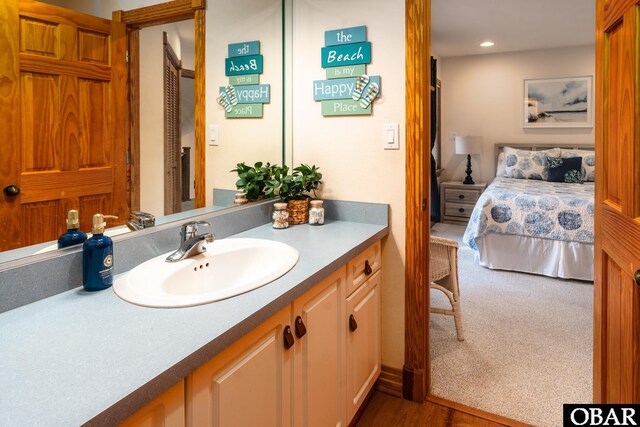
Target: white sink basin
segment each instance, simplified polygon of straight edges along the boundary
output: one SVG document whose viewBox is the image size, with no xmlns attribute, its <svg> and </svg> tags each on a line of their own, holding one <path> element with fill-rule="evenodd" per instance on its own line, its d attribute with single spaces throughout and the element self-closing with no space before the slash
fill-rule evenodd
<svg viewBox="0 0 640 427">
<path fill-rule="evenodd" d="M 298 251 L 290 246 L 282 243 L 268 240 L 242 238 L 215 240 L 206 246 L 206 252 L 181 261 L 170 263 L 165 261 L 168 254 L 161 255 L 142 264 L 116 279 L 113 286 L 114 292 L 123 299 L 134 304 L 150 307 L 183 307 L 204 304 L 238 295 L 260 287 L 282 276 L 295 266 L 299 257 Z"/>
</svg>

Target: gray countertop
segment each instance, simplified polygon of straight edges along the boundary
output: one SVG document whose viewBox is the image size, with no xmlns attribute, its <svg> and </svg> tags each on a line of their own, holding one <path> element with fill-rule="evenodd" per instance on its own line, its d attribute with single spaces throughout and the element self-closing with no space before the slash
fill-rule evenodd
<svg viewBox="0 0 640 427">
<path fill-rule="evenodd" d="M 262 287 L 230 299 L 194 307 L 173 309 L 159 309 L 140 307 L 121 300 L 110 289 L 90 294 L 79 288 L 0 314 L 0 426 L 33 426 L 112 425 L 122 420 L 147 403 L 292 301 L 361 251 L 388 233 L 388 226 L 345 221 L 328 221 L 321 227 L 301 225 L 284 230 L 275 230 L 268 224 L 231 236 L 269 239 L 286 243 L 296 248 L 300 254 L 299 262 L 289 273 Z"/>
</svg>

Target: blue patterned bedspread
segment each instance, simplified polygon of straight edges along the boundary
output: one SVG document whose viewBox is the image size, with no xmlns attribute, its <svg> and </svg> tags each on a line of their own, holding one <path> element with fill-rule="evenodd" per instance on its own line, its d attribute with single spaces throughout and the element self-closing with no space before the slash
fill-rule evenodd
<svg viewBox="0 0 640 427">
<path fill-rule="evenodd" d="M 478 250 L 474 239 L 490 232 L 593 244 L 594 238 L 594 183 L 574 184 L 550 182 L 537 180 L 502 178 L 498 177 L 488 187 L 477 202 L 466 230 L 463 239 L 472 249 Z"/>
</svg>

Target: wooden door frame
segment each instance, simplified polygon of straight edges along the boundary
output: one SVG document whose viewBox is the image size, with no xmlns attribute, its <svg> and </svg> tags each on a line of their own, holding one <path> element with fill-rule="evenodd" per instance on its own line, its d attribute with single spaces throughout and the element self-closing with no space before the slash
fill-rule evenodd
<svg viewBox="0 0 640 427">
<path fill-rule="evenodd" d="M 129 157 L 129 202 L 132 210 L 140 210 L 140 194 L 139 190 L 140 176 L 140 108 L 139 101 L 140 91 L 139 84 L 140 80 L 139 69 L 139 30 L 146 27 L 194 19 L 194 49 L 195 65 L 194 98 L 195 110 L 194 114 L 195 150 L 195 208 L 204 207 L 206 203 L 205 130 L 205 109 L 206 105 L 205 92 L 205 26 L 206 0 L 175 0 L 168 2 L 131 10 L 114 12 L 112 20 L 125 23 L 129 37 L 129 129 L 130 138 Z"/>
<path fill-rule="evenodd" d="M 431 0 L 406 0 L 406 68 L 406 169 L 405 262 L 405 360 L 403 368 L 403 398 L 423 403 L 428 395 L 430 385 L 429 328 L 429 300 L 428 271 L 430 224 L 430 129 L 430 11 Z"/>
</svg>

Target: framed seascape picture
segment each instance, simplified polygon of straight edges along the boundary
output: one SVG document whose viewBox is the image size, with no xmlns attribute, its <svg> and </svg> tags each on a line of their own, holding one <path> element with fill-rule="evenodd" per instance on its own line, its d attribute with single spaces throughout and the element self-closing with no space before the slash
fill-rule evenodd
<svg viewBox="0 0 640 427">
<path fill-rule="evenodd" d="M 592 76 L 580 76 L 576 77 L 539 79 L 524 79 L 524 128 L 556 128 L 593 127 L 592 90 Z"/>
</svg>

